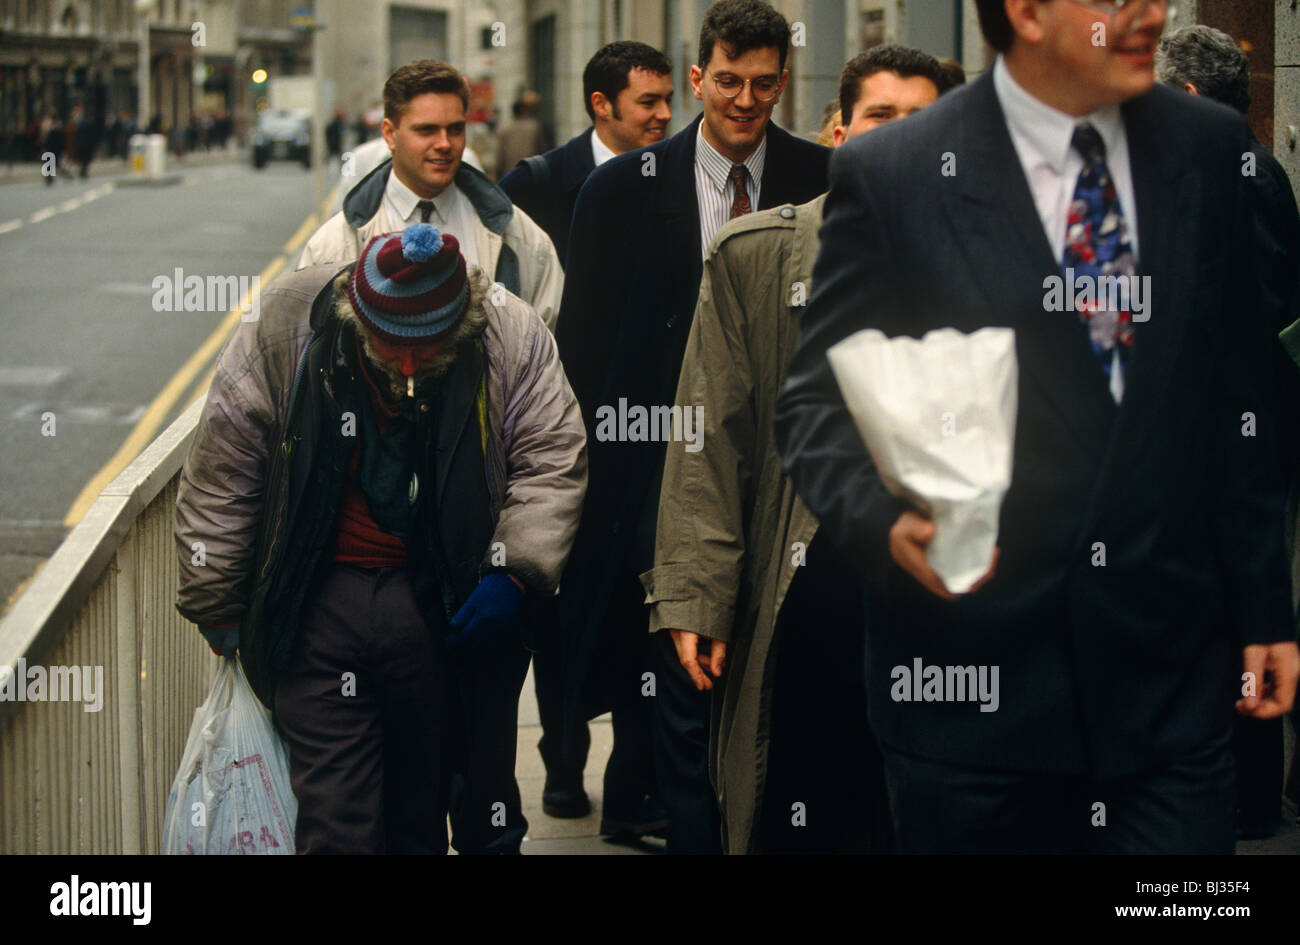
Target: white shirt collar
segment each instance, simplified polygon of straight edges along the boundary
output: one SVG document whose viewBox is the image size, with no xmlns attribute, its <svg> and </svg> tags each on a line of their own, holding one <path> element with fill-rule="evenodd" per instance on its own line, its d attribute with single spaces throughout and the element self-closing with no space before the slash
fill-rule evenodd
<svg viewBox="0 0 1300 945">
<path fill-rule="evenodd" d="M 591 134 L 592 151 L 594 163 L 597 167 L 616 156 L 615 152 L 606 146 L 593 126 Z"/>
<path fill-rule="evenodd" d="M 695 155 L 696 163 L 702 167 L 710 181 L 718 191 L 725 194 L 731 169 L 733 162 L 722 155 L 705 139 L 703 132 L 704 121 L 701 121 L 697 130 L 696 151 Z M 751 155 L 742 162 L 748 170 L 752 182 L 757 186 L 761 181 L 764 166 L 767 140 L 766 131 L 759 145 Z"/>
<path fill-rule="evenodd" d="M 395 169 L 390 169 L 385 195 L 392 205 L 399 219 L 406 221 L 416 212 L 416 205 L 421 198 L 417 195 L 399 179 Z"/>
<path fill-rule="evenodd" d="M 1005 64 L 1004 57 L 999 55 L 994 65 L 993 78 L 996 93 L 1009 125 L 1032 146 L 1041 158 L 1059 174 L 1063 174 L 1071 151 L 1071 141 L 1075 127 L 1084 123 L 1091 123 L 1100 134 L 1109 155 L 1114 154 L 1123 131 L 1123 121 L 1119 105 L 1106 106 L 1086 116 L 1078 117 L 1070 115 L 1044 103 L 1018 84 Z"/>
<path fill-rule="evenodd" d="M 461 193 L 453 181 L 440 193 L 432 199 L 437 214 L 445 224 L 451 222 L 453 209 L 457 204 Z"/>
<path fill-rule="evenodd" d="M 401 181 L 395 171 L 390 171 L 385 193 L 387 198 L 391 203 L 399 219 L 406 223 L 420 222 L 418 204 L 421 198 Z M 448 221 L 459 191 L 453 181 L 437 197 L 431 198 L 435 210 L 444 222 Z"/>
</svg>

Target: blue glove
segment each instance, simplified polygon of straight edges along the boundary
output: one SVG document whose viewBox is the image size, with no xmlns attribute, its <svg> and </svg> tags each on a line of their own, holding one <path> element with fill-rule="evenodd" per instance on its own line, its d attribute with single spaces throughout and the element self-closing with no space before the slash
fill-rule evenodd
<svg viewBox="0 0 1300 945">
<path fill-rule="evenodd" d="M 200 632 L 216 655 L 231 659 L 235 658 L 239 646 L 240 634 L 238 625 L 218 627 L 200 627 Z"/>
<path fill-rule="evenodd" d="M 480 659 L 506 642 L 516 631 L 519 616 L 524 600 L 524 591 L 506 573 L 494 572 L 485 576 L 450 622 L 451 633 L 446 637 L 445 644 L 447 652 L 472 662 Z"/>
</svg>

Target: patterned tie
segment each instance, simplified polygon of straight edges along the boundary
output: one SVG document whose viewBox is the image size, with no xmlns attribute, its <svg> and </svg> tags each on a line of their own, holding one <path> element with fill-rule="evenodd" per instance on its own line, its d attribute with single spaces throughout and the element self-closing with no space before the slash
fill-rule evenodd
<svg viewBox="0 0 1300 945">
<path fill-rule="evenodd" d="M 733 164 L 729 174 L 729 179 L 734 185 L 734 195 L 729 217 L 731 219 L 750 213 L 752 210 L 746 186 L 748 175 L 746 166 L 742 164 Z"/>
<path fill-rule="evenodd" d="M 1127 292 L 1136 270 L 1127 225 L 1106 160 L 1105 143 L 1093 125 L 1084 123 L 1075 128 L 1071 144 L 1085 158 L 1068 212 L 1067 230 L 1062 262 L 1063 268 L 1074 271 L 1074 281 L 1085 276 L 1093 286 L 1093 301 L 1079 307 L 1079 316 L 1089 328 L 1091 344 L 1108 379 L 1111 393 L 1117 403 L 1121 400 L 1134 342 L 1134 331 L 1130 311 L 1123 307 L 1128 297 Z M 1100 277 L 1117 276 L 1123 279 L 1125 295 L 1102 294 Z M 1114 299 L 1121 310 L 1112 311 L 1106 303 Z M 1075 285 L 1067 279 L 1066 292 L 1075 293 Z"/>
<path fill-rule="evenodd" d="M 420 212 L 422 222 L 429 222 L 434 208 L 433 202 L 429 200 L 421 200 L 417 202 L 417 208 Z"/>
</svg>

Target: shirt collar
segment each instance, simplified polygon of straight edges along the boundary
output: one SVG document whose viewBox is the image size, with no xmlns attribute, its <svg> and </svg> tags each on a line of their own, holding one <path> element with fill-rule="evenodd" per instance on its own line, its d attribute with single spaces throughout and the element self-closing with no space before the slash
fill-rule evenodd
<svg viewBox="0 0 1300 945">
<path fill-rule="evenodd" d="M 708 178 L 719 192 L 725 193 L 732 165 L 731 161 L 719 153 L 705 138 L 703 132 L 703 120 L 697 129 L 696 150 L 696 163 L 703 168 Z M 757 183 L 761 182 L 765 159 L 767 139 L 766 130 L 758 147 L 743 163 L 748 170 L 751 180 Z"/>
<path fill-rule="evenodd" d="M 395 173 L 390 171 L 385 194 L 390 201 L 403 222 L 420 222 L 417 206 L 421 198 L 401 181 Z M 431 199 L 437 214 L 445 224 L 450 220 L 450 213 L 459 192 L 453 180 L 438 196 Z"/>
<path fill-rule="evenodd" d="M 601 139 L 593 126 L 591 134 L 593 159 L 595 166 L 599 167 L 605 162 L 616 156 L 615 152 L 608 148 Z"/>
<path fill-rule="evenodd" d="M 1072 116 L 1044 103 L 1018 84 L 1005 64 L 1004 57 L 999 56 L 995 62 L 993 79 L 996 92 L 1010 128 L 1032 145 L 1043 161 L 1059 174 L 1063 174 L 1071 151 L 1074 127 L 1088 122 L 1096 128 L 1106 146 L 1108 156 L 1114 153 L 1123 132 L 1122 114 L 1118 105 L 1107 106 L 1083 117 Z"/>
<path fill-rule="evenodd" d="M 440 193 L 432 199 L 437 214 L 445 224 L 450 222 L 452 210 L 456 203 L 459 193 L 457 186 L 453 181 Z"/>
<path fill-rule="evenodd" d="M 401 220 L 407 221 L 415 211 L 416 205 L 420 199 L 414 192 L 401 181 L 395 171 L 390 169 L 385 194 L 393 206 Z"/>
</svg>

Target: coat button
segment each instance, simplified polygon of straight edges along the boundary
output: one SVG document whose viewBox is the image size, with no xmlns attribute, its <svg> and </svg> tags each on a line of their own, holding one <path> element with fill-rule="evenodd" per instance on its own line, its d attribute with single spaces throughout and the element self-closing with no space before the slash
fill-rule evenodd
<svg viewBox="0 0 1300 945">
<path fill-rule="evenodd" d="M 792 219 L 795 217 L 796 213 L 793 207 L 786 206 L 781 208 L 780 212 L 780 216 L 785 219 Z"/>
<path fill-rule="evenodd" d="M 421 413 L 427 413 L 430 409 L 428 403 L 422 403 L 418 406 Z"/>
</svg>

